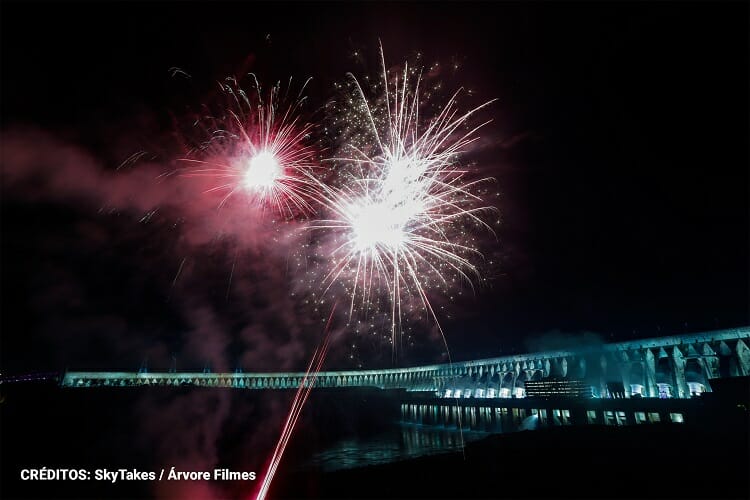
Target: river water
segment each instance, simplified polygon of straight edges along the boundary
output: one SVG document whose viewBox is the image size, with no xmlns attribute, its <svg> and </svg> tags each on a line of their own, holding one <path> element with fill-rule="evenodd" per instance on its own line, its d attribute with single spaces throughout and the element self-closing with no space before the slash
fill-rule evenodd
<svg viewBox="0 0 750 500">
<path fill-rule="evenodd" d="M 316 452 L 299 466 L 300 469 L 318 469 L 326 472 L 394 462 L 424 456 L 461 450 L 462 445 L 486 437 L 490 433 L 446 428 L 404 423 L 396 423 L 376 434 L 357 436 L 350 436 L 338 440 L 321 451 Z"/>
</svg>

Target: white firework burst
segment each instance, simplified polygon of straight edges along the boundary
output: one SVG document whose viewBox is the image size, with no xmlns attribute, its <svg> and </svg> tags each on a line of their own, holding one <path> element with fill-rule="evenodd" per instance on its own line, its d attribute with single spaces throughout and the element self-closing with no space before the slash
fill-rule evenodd
<svg viewBox="0 0 750 500">
<path fill-rule="evenodd" d="M 438 322 L 430 300 L 431 289 L 449 290 L 458 280 L 471 284 L 482 277 L 475 261 L 482 258 L 471 233 L 479 226 L 493 232 L 482 216 L 493 208 L 485 205 L 477 189 L 492 178 L 472 180 L 469 170 L 459 164 L 459 158 L 478 138 L 477 131 L 488 122 L 468 128 L 469 118 L 494 101 L 489 101 L 467 112 L 459 113 L 457 102 L 458 91 L 452 95 L 433 118 L 423 123 L 420 117 L 420 91 L 421 75 L 405 65 L 403 71 L 390 82 L 381 46 L 381 59 L 383 71 L 381 105 L 371 105 L 356 78 L 351 74 L 359 101 L 349 119 L 367 127 L 367 138 L 361 145 L 347 144 L 343 157 L 330 159 L 351 168 L 342 176 L 341 188 L 321 185 L 322 201 L 331 214 L 327 219 L 315 221 L 311 227 L 330 231 L 335 242 L 330 255 L 331 267 L 325 279 L 326 290 L 339 281 L 350 296 L 350 317 L 356 308 L 368 309 L 375 298 L 384 293 L 388 296 L 391 308 L 391 332 L 394 350 L 404 308 L 420 307 Z"/>
</svg>

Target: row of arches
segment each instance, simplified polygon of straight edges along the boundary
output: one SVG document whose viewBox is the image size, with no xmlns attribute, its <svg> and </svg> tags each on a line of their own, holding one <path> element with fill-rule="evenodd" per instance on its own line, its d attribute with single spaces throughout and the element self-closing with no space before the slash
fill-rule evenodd
<svg viewBox="0 0 750 500">
<path fill-rule="evenodd" d="M 372 387 L 444 393 L 448 390 L 485 397 L 508 397 L 521 395 L 526 382 L 550 377 L 582 380 L 605 391 L 609 381 L 620 381 L 627 396 L 658 397 L 665 393 L 669 397 L 688 397 L 710 389 L 711 378 L 750 375 L 750 353 L 745 340 L 740 339 L 730 340 L 682 343 L 667 347 L 654 347 L 613 350 L 611 345 L 606 352 L 591 352 L 581 355 L 562 355 L 555 357 L 518 360 L 488 360 L 486 364 L 473 362 L 392 370 L 349 372 L 321 372 L 315 383 L 320 387 Z M 81 373 L 72 372 L 65 375 L 61 384 L 70 387 L 114 386 L 176 386 L 185 385 L 255 389 L 294 389 L 305 380 L 305 373 L 265 374 L 181 374 L 177 373 L 163 374 L 138 373 L 134 374 Z"/>
</svg>

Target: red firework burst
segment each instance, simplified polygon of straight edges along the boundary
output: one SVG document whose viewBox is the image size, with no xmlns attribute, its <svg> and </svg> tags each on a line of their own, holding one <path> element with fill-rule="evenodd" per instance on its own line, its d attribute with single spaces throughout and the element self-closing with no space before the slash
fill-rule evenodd
<svg viewBox="0 0 750 500">
<path fill-rule="evenodd" d="M 219 117 L 208 115 L 199 118 L 193 125 L 203 134 L 204 139 L 180 161 L 194 164 L 181 170 L 182 175 L 192 177 L 209 177 L 215 182 L 206 191 L 222 193 L 220 207 L 233 198 L 241 196 L 252 205 L 262 209 L 271 208 L 278 214 L 290 218 L 300 215 L 308 215 L 314 212 L 310 202 L 316 195 L 318 186 L 313 180 L 312 172 L 316 167 L 316 149 L 311 140 L 312 124 L 303 122 L 300 115 L 300 109 L 306 98 L 302 95 L 309 79 L 305 83 L 297 96 L 291 99 L 287 92 L 282 96 L 280 84 L 275 84 L 265 96 L 256 77 L 250 74 L 254 87 L 250 93 L 246 92 L 233 77 L 219 85 L 228 102 Z"/>
</svg>

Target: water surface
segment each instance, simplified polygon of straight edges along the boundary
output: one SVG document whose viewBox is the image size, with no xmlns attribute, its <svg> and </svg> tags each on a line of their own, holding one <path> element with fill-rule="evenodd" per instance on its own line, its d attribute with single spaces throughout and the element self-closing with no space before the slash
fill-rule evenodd
<svg viewBox="0 0 750 500">
<path fill-rule="evenodd" d="M 381 432 L 372 435 L 350 436 L 338 440 L 324 449 L 313 454 L 311 458 L 301 465 L 300 469 L 320 469 L 326 472 L 383 464 L 435 454 L 460 451 L 463 444 L 478 440 L 490 434 L 486 432 L 471 431 L 421 425 L 401 423 L 396 423 Z"/>
</svg>

